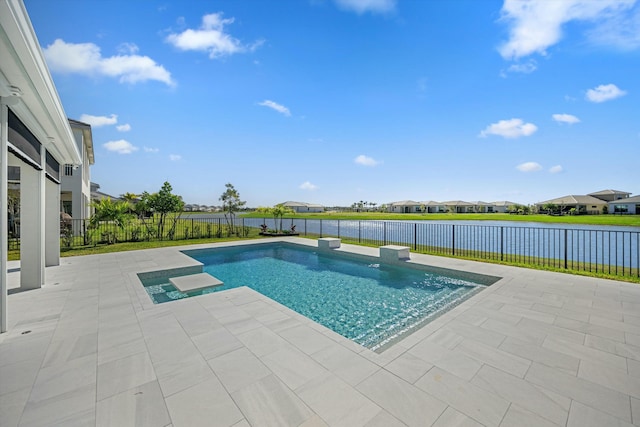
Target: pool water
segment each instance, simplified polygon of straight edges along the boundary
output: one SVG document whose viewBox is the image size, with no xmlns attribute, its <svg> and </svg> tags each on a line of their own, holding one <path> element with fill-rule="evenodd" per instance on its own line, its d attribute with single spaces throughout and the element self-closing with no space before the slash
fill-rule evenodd
<svg viewBox="0 0 640 427">
<path fill-rule="evenodd" d="M 178 292 L 166 279 L 146 282 L 144 288 L 157 303 L 245 286 L 249 287 L 307 317 L 366 347 L 375 350 L 405 334 L 483 289 L 484 285 L 464 278 L 440 274 L 425 270 L 376 263 L 377 258 L 365 259 L 322 253 L 309 249 L 299 249 L 285 244 L 258 245 L 190 251 L 184 252 L 204 264 L 204 271 L 223 281 L 224 286 L 187 293 Z"/>
</svg>

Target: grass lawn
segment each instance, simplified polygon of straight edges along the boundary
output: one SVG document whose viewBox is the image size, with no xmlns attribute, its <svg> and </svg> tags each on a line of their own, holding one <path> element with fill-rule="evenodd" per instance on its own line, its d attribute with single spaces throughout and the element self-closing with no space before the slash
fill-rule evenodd
<svg viewBox="0 0 640 427">
<path fill-rule="evenodd" d="M 502 221 L 525 222 L 553 223 L 600 225 L 629 226 L 640 227 L 640 215 L 600 215 L 552 216 L 543 214 L 525 215 L 515 215 L 504 213 L 457 214 L 449 213 L 441 213 L 419 214 L 412 213 L 402 214 L 379 212 L 327 212 L 323 213 L 311 213 L 287 215 L 287 218 L 329 219 L 334 220 L 340 219 L 349 220 L 393 220 L 426 221 L 432 220 L 445 221 Z M 264 218 L 264 214 L 252 213 L 241 215 L 245 217 Z"/>
</svg>

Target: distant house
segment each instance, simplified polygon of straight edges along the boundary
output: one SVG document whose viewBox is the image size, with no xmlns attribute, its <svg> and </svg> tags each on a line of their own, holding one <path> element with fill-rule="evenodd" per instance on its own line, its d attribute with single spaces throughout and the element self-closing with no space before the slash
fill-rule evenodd
<svg viewBox="0 0 640 427">
<path fill-rule="evenodd" d="M 496 201 L 491 203 L 493 207 L 493 212 L 501 213 L 505 213 L 508 212 L 509 207 L 515 205 L 516 205 L 516 203 L 509 201 Z"/>
<path fill-rule="evenodd" d="M 490 203 L 485 202 L 481 201 L 472 201 L 474 202 L 470 202 L 473 206 L 473 211 L 476 213 L 492 213 L 494 210 L 494 206 Z"/>
<path fill-rule="evenodd" d="M 324 212 L 324 206 L 319 204 L 314 204 L 302 202 L 288 201 L 281 204 L 292 209 L 297 213 L 301 213 Z"/>
<path fill-rule="evenodd" d="M 91 125 L 76 120 L 68 119 L 74 137 L 75 143 L 82 158 L 82 166 L 76 166 L 69 164 L 65 164 L 62 169 L 60 199 L 61 207 L 60 211 L 69 215 L 74 219 L 87 219 L 91 213 L 90 207 L 91 199 L 90 166 L 94 164 L 94 154 Z"/>
<path fill-rule="evenodd" d="M 608 202 L 608 212 L 614 214 L 640 214 L 640 194 L 639 196 L 621 198 L 617 200 Z"/>
<path fill-rule="evenodd" d="M 409 200 L 403 200 L 405 201 L 400 201 L 389 203 L 387 204 L 387 208 L 389 212 L 396 213 L 417 213 L 421 212 L 421 203 L 415 201 Z"/>
<path fill-rule="evenodd" d="M 447 208 L 446 207 L 443 203 L 435 201 L 425 201 L 423 202 L 419 202 L 421 203 L 421 207 L 424 207 L 424 212 L 427 213 L 443 213 L 447 212 Z"/>
<path fill-rule="evenodd" d="M 463 201 L 458 200 L 454 201 L 441 202 L 447 209 L 447 211 L 455 213 L 473 213 L 475 208 L 474 204 Z"/>
<path fill-rule="evenodd" d="M 607 207 L 607 202 L 601 199 L 588 195 L 568 195 L 565 196 L 537 203 L 535 204 L 540 212 L 544 211 L 544 206 L 550 204 L 555 205 L 559 207 L 560 212 L 565 213 L 569 211 L 570 209 L 575 208 L 578 213 L 595 214 L 599 214 L 603 213 L 605 207 Z"/>
<path fill-rule="evenodd" d="M 609 202 L 618 200 L 628 198 L 630 197 L 631 193 L 615 190 L 607 189 L 609 190 L 604 190 L 587 194 L 590 196 Z"/>
<path fill-rule="evenodd" d="M 92 182 L 90 183 L 91 197 L 91 201 L 99 201 L 103 199 L 110 199 L 114 201 L 120 201 L 121 199 L 100 191 L 99 192 L 100 186 L 100 185 L 96 183 Z"/>
</svg>

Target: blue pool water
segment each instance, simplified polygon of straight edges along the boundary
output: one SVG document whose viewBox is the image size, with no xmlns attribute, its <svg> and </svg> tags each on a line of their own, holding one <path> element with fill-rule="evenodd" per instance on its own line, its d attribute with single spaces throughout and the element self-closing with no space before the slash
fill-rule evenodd
<svg viewBox="0 0 640 427">
<path fill-rule="evenodd" d="M 166 280 L 146 281 L 145 288 L 152 298 L 157 303 L 244 286 L 249 287 L 315 321 L 364 346 L 375 350 L 419 326 L 476 293 L 495 280 L 483 281 L 475 274 L 475 281 L 425 270 L 380 264 L 376 263 L 377 258 L 365 259 L 321 253 L 308 249 L 300 249 L 284 244 L 260 245 L 190 251 L 184 252 L 204 264 L 204 271 L 225 282 L 223 286 L 187 294 L 178 291 Z"/>
</svg>

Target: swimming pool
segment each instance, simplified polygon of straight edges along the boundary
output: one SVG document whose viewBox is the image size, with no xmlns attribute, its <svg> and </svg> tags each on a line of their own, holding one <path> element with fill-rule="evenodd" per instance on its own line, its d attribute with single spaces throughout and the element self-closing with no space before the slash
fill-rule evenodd
<svg viewBox="0 0 640 427">
<path fill-rule="evenodd" d="M 471 274 L 464 277 L 452 271 L 433 270 L 381 264 L 377 258 L 345 256 L 282 243 L 274 244 L 261 244 L 238 247 L 183 251 L 204 264 L 203 270 L 224 282 L 223 286 L 186 293 L 179 292 L 165 279 L 144 280 L 145 288 L 153 300 L 157 303 L 239 287 L 247 286 L 305 316 L 364 346 L 374 350 L 382 347 L 470 297 L 498 279 Z"/>
</svg>

